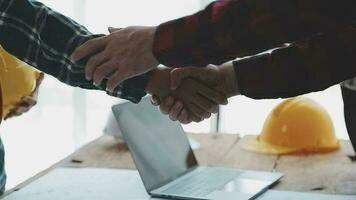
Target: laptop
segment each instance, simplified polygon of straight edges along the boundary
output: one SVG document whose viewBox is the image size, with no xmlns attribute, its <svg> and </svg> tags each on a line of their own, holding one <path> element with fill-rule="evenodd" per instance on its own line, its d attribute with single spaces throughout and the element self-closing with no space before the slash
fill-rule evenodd
<svg viewBox="0 0 356 200">
<path fill-rule="evenodd" d="M 224 194 L 233 193 L 244 198 L 240 199 L 253 199 L 268 189 L 269 186 L 281 179 L 283 175 L 280 173 L 275 173 L 255 171 L 249 171 L 230 168 L 201 166 L 199 165 L 185 133 L 181 125 L 177 122 L 173 122 L 167 117 L 161 114 L 157 108 L 152 105 L 147 97 L 139 104 L 134 104 L 129 102 L 113 106 L 112 109 L 121 131 L 124 139 L 127 144 L 145 187 L 147 192 L 153 197 L 173 199 L 194 199 L 198 200 L 217 199 L 225 199 L 223 198 L 217 198 L 217 193 L 220 197 Z"/>
</svg>

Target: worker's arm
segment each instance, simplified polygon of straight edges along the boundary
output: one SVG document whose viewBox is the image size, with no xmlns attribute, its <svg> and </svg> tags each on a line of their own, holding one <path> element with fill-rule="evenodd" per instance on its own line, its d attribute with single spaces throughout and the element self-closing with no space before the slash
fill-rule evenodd
<svg viewBox="0 0 356 200">
<path fill-rule="evenodd" d="M 311 92 L 320 91 L 351 78 L 356 77 L 356 30 L 353 26 L 323 34 L 316 35 L 307 39 L 296 42 L 287 47 L 275 49 L 271 52 L 258 55 L 242 59 L 234 62 L 234 66 L 236 74 L 238 87 L 241 94 L 256 99 L 288 97 L 295 96 Z"/>
<path fill-rule="evenodd" d="M 52 10 L 41 3 L 30 0 L 2 0 L 0 3 L 0 43 L 7 51 L 34 67 L 42 71 L 55 77 L 61 81 L 70 85 L 88 89 L 95 89 L 106 90 L 106 83 L 104 82 L 99 86 L 94 86 L 92 81 L 86 80 L 84 70 L 85 59 L 82 63 L 74 63 L 69 59 L 69 55 L 80 45 L 88 40 L 100 36 L 91 33 L 84 27 L 78 24 L 74 21 Z M 107 92 L 111 95 L 137 102 L 145 95 L 144 89 L 147 83 L 148 79 L 147 75 L 142 75 L 126 81 L 121 84 L 113 91 Z"/>
<path fill-rule="evenodd" d="M 269 99 L 293 97 L 299 95 L 323 90 L 329 87 L 351 78 L 356 77 L 356 56 L 354 55 L 356 51 L 356 29 L 352 27 L 346 27 L 346 28 L 323 34 L 316 35 L 307 39 L 296 42 L 286 47 L 276 49 L 270 52 L 250 57 L 245 58 L 219 66 L 216 70 L 211 71 L 208 67 L 204 68 L 193 68 L 191 67 L 176 69 L 174 74 L 172 74 L 172 79 L 176 82 L 184 78 L 191 78 L 199 80 L 205 84 L 209 84 L 213 80 L 218 80 L 220 91 L 226 92 L 227 96 L 232 96 L 241 94 L 254 99 Z M 183 109 L 174 109 L 179 101 L 169 100 L 167 99 L 163 102 L 156 101 L 160 106 L 161 110 L 175 120 L 183 122 L 182 115 Z"/>
<path fill-rule="evenodd" d="M 193 15 L 170 21 L 161 25 L 157 28 L 154 43 L 153 52 L 156 58 L 159 62 L 168 66 L 182 67 L 183 66 L 205 66 L 208 64 L 221 64 L 238 57 L 242 57 L 262 52 L 269 49 L 279 47 L 285 43 L 289 43 L 303 39 L 319 33 L 337 29 L 346 25 L 355 24 L 356 17 L 356 1 L 352 0 L 332 0 L 328 1 L 322 0 L 220 0 L 212 3 L 205 9 Z"/>
</svg>

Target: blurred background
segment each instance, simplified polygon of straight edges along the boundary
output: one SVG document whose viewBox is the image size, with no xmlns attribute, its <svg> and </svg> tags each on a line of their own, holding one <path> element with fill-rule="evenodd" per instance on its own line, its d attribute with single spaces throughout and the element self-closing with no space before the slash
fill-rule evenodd
<svg viewBox="0 0 356 200">
<path fill-rule="evenodd" d="M 101 92 L 85 91 L 67 86 L 47 75 L 40 89 L 38 105 L 25 115 L 4 122 L 0 128 L 6 151 L 6 167 L 8 174 L 8 183 L 7 188 L 11 188 L 30 177 L 43 170 L 65 157 L 81 146 L 103 134 L 103 130 L 112 105 L 123 101 L 107 96 Z M 132 25 L 157 25 L 168 20 L 191 14 L 203 8 L 211 1 L 207 0 L 152 0 L 148 1 L 138 0 L 103 0 L 99 1 L 91 0 L 40 0 L 46 5 L 74 19 L 85 26 L 94 33 L 107 33 L 107 27 L 124 27 Z M 282 100 L 265 100 L 255 101 L 244 97 L 230 98 L 230 104 L 221 108 L 219 124 L 217 124 L 216 116 L 199 124 L 191 124 L 184 127 L 186 131 L 207 134 L 218 131 L 224 133 L 245 135 L 259 133 L 266 117 L 274 106 Z M 348 139 L 343 116 L 341 94 L 339 86 L 335 86 L 323 92 L 307 95 L 323 105 L 332 116 L 338 138 L 343 139 Z"/>
</svg>

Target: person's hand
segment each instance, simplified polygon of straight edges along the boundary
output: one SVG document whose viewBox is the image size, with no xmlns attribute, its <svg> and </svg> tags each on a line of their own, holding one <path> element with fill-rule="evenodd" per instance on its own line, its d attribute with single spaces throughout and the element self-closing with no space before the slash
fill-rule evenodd
<svg viewBox="0 0 356 200">
<path fill-rule="evenodd" d="M 199 67 L 191 67 L 177 68 L 171 71 L 171 89 L 175 89 L 179 87 L 186 78 L 191 78 L 199 81 L 210 87 L 212 87 L 226 95 L 229 98 L 238 94 L 239 94 L 239 91 L 236 78 L 236 74 L 232 62 L 228 62 L 220 66 L 210 65 L 203 68 Z"/>
<path fill-rule="evenodd" d="M 207 85 L 224 94 L 229 97 L 239 94 L 235 73 L 232 63 L 227 63 L 219 67 L 210 65 L 205 68 L 197 68 L 193 67 L 183 68 L 176 69 L 171 72 L 171 85 L 172 89 L 174 89 L 181 84 L 182 81 L 186 78 L 192 78 L 198 80 Z M 185 116 L 180 113 L 187 113 L 184 109 L 178 107 L 181 103 L 180 101 L 171 96 L 168 97 L 161 102 L 161 98 L 154 96 L 153 95 L 152 100 L 153 105 L 159 105 L 162 113 L 169 115 L 172 120 L 177 120 L 183 123 Z"/>
<path fill-rule="evenodd" d="M 210 117 L 211 113 L 215 113 L 218 109 L 218 105 L 227 103 L 227 98 L 221 93 L 217 91 L 213 90 L 197 81 L 190 79 L 186 79 L 181 83 L 179 87 L 174 90 L 171 90 L 170 85 L 171 80 L 170 77 L 172 69 L 164 67 L 159 67 L 159 68 L 151 72 L 151 77 L 149 82 L 146 88 L 147 93 L 155 95 L 156 98 L 161 99 L 166 99 L 167 96 L 171 96 L 180 101 L 176 104 L 174 109 L 185 109 L 180 113 L 181 123 L 188 123 L 192 121 L 198 122 L 202 121 L 205 117 Z M 205 97 L 209 96 L 210 100 Z M 169 100 L 166 104 L 170 104 Z M 175 119 L 171 117 L 172 120 L 176 120 Z"/>
<path fill-rule="evenodd" d="M 26 96 L 22 98 L 20 103 L 5 116 L 4 120 L 14 117 L 19 116 L 27 112 L 38 103 L 37 102 L 39 88 L 44 78 L 44 74 L 42 72 L 36 82 L 36 86 L 32 94 L 28 96 Z"/>
<path fill-rule="evenodd" d="M 113 91 L 122 81 L 147 72 L 157 67 L 159 63 L 155 58 L 152 51 L 154 36 L 156 29 L 155 27 L 130 27 L 123 29 L 108 29 L 112 33 L 109 35 L 93 39 L 88 41 L 78 48 L 72 53 L 71 58 L 73 61 L 77 61 L 85 57 L 93 55 L 88 61 L 85 69 L 87 80 L 93 80 L 95 85 L 100 85 L 104 78 L 108 78 L 107 87 L 108 91 Z"/>
</svg>

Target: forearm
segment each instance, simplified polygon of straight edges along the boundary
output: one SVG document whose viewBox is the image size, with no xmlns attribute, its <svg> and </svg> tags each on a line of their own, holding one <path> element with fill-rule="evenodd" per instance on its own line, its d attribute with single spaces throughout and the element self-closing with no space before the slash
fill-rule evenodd
<svg viewBox="0 0 356 200">
<path fill-rule="evenodd" d="M 288 47 L 277 49 L 271 52 L 239 60 L 234 62 L 238 85 L 240 90 L 241 94 L 255 99 L 270 98 L 285 98 L 323 90 L 331 86 L 356 76 L 356 57 L 353 55 L 356 50 L 356 30 L 352 27 L 343 30 L 317 35 L 305 40 L 294 43 Z"/>
<path fill-rule="evenodd" d="M 221 77 L 223 77 L 221 80 L 222 84 L 221 82 L 222 87 L 221 89 L 228 98 L 241 94 L 240 89 L 238 84 L 233 61 L 230 61 L 226 63 L 217 67 L 219 67 L 219 72 Z"/>
<path fill-rule="evenodd" d="M 106 85 L 103 84 L 99 87 L 94 86 L 91 81 L 86 80 L 84 70 L 85 59 L 79 63 L 73 63 L 69 57 L 73 51 L 83 43 L 101 35 L 94 35 L 85 28 L 74 21 L 54 11 L 40 3 L 35 1 L 23 0 L 16 0 L 12 1 L 4 0 L 0 4 L 0 21 L 2 21 L 0 29 L 0 43 L 7 51 L 36 68 L 44 72 L 53 76 L 66 84 L 87 89 L 95 89 L 106 90 Z M 138 87 L 146 84 L 146 77 L 137 77 L 121 84 L 114 92 L 108 92 L 108 94 L 131 100 L 137 103 L 144 94 L 144 87 L 140 88 Z"/>
<path fill-rule="evenodd" d="M 66 17 L 49 9 L 42 4 L 37 2 L 25 0 L 16 0 L 14 1 L 4 0 L 0 8 L 2 25 L 0 31 L 0 43 L 7 51 L 42 71 L 55 77 L 66 83 L 78 86 L 86 85 L 90 87 L 90 83 L 86 82 L 82 76 L 83 67 L 70 62 L 68 55 L 80 44 L 94 37 L 88 30 L 72 21 Z M 75 80 L 72 83 L 69 79 Z"/>
<path fill-rule="evenodd" d="M 205 9 L 193 15 L 165 23 L 160 25 L 157 30 L 153 50 L 156 57 L 161 63 L 170 66 L 180 67 L 185 66 L 205 66 L 208 64 L 220 64 L 233 59 L 262 52 L 266 50 L 280 46 L 285 43 L 297 41 L 312 35 L 352 23 L 355 15 L 356 3 L 352 0 L 333 1 L 315 0 L 266 0 L 262 1 L 258 0 L 221 0 L 213 3 Z"/>
</svg>

